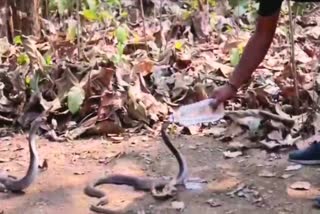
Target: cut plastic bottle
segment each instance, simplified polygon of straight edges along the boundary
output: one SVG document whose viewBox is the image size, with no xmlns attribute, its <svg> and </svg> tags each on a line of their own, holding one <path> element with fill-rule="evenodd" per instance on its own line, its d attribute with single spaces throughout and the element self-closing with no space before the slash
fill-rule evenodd
<svg viewBox="0 0 320 214">
<path fill-rule="evenodd" d="M 210 104 L 216 102 L 216 100 L 214 99 L 207 99 L 198 102 L 183 106 L 182 106 L 175 112 L 169 117 L 170 122 L 177 123 L 178 123 L 184 126 L 189 126 L 204 123 L 215 122 L 221 119 L 224 115 L 224 108 L 223 104 L 221 104 L 215 109 L 217 110 L 213 110 Z"/>
</svg>

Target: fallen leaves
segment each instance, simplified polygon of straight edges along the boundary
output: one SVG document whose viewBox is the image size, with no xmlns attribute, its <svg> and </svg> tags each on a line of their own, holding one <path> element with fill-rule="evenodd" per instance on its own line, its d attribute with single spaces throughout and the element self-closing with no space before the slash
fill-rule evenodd
<svg viewBox="0 0 320 214">
<path fill-rule="evenodd" d="M 182 7 L 181 3 L 165 1 L 163 7 L 167 13 L 160 26 L 159 17 L 144 20 L 144 28 L 139 24 L 143 20 L 136 7 L 123 7 L 126 15 L 104 11 L 85 10 L 80 12 L 84 19 L 81 23 L 83 30 L 81 35 L 76 34 L 76 19 L 72 15 L 65 20 L 40 20 L 47 32 L 45 37 L 38 40 L 30 36 L 16 36 L 13 46 L 5 39 L 0 40 L 2 66 L 0 70 L 0 121 L 10 124 L 17 120 L 23 127 L 27 127 L 31 120 L 43 110 L 49 110 L 49 123 L 45 130 L 51 139 L 75 138 L 90 133 L 110 134 L 123 132 L 128 128 L 147 127 L 151 129 L 152 125 L 166 118 L 176 107 L 204 99 L 210 96 L 214 88 L 226 82 L 239 60 L 250 37 L 250 31 L 241 28 L 250 29 L 249 25 L 253 24 L 250 15 L 243 13 L 246 7 L 240 6 L 241 14 L 248 20 L 235 22 L 229 12 L 216 8 L 213 14 L 209 5 Z M 298 40 L 295 44 L 297 63 L 298 83 L 302 93 L 306 93 L 311 96 L 302 96 L 302 114 L 293 116 L 282 107 L 293 100 L 294 93 L 288 55 L 287 43 L 282 30 L 277 30 L 274 42 L 267 57 L 254 74 L 246 92 L 240 89 L 237 98 L 227 103 L 225 108 L 232 108 L 225 116 L 234 122 L 224 132 L 224 138 L 231 140 L 249 130 L 249 138 L 257 140 L 262 145 L 269 149 L 293 145 L 300 140 L 299 135 L 307 121 L 306 108 L 312 98 L 314 73 L 317 54 L 313 47 L 313 41 L 319 36 L 315 33 L 318 26 L 313 21 L 313 25 L 298 26 L 298 32 L 305 32 L 307 36 L 298 35 Z M 240 151 L 224 153 L 226 158 L 241 156 Z M 78 57 L 76 39 L 79 35 L 81 39 L 81 52 Z M 207 130 L 190 129 L 187 133 L 197 134 Z M 129 19 L 129 25 L 121 21 L 125 17 Z M 151 7 L 160 10 L 158 2 Z M 37 91 L 35 95 L 30 96 L 29 91 Z M 318 125 L 314 123 L 316 130 Z"/>
</svg>

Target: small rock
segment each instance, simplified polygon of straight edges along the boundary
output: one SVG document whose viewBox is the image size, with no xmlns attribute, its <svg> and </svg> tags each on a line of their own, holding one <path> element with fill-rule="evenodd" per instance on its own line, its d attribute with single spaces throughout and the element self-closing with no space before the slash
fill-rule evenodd
<svg viewBox="0 0 320 214">
<path fill-rule="evenodd" d="M 225 151 L 227 152 L 223 152 L 223 153 L 226 159 L 227 158 L 234 158 L 242 155 L 243 153 L 240 151 L 230 152 L 232 151 Z"/>
<path fill-rule="evenodd" d="M 180 211 L 184 209 L 185 207 L 184 202 L 180 201 L 174 201 L 171 203 L 171 207 L 175 209 L 175 210 L 179 210 Z"/>
<path fill-rule="evenodd" d="M 293 176 L 292 174 L 283 174 L 281 177 L 281 178 L 286 179 Z"/>
<path fill-rule="evenodd" d="M 292 165 L 288 166 L 285 170 L 286 171 L 294 171 L 298 170 L 302 168 L 302 165 Z"/>
<path fill-rule="evenodd" d="M 212 198 L 211 198 L 205 202 L 207 203 L 212 207 L 217 207 L 222 206 L 222 203 L 217 201 Z"/>
<path fill-rule="evenodd" d="M 190 144 L 189 149 L 196 150 L 197 148 L 197 146 L 195 145 L 191 145 Z"/>
<path fill-rule="evenodd" d="M 276 175 L 276 174 L 267 170 L 262 170 L 258 175 L 261 177 L 275 177 Z"/>
<path fill-rule="evenodd" d="M 299 181 L 297 182 L 296 182 L 290 185 L 290 188 L 297 190 L 309 190 L 311 188 L 311 184 L 308 182 Z"/>
<path fill-rule="evenodd" d="M 76 171 L 78 172 L 74 172 L 74 175 L 84 175 L 85 173 L 81 171 Z"/>
<path fill-rule="evenodd" d="M 123 142 L 124 137 L 120 136 L 111 136 L 110 138 L 114 144 L 121 143 L 122 140 Z"/>
<path fill-rule="evenodd" d="M 242 143 L 238 142 L 230 142 L 228 146 L 228 149 L 235 150 L 241 150 L 245 148 L 245 147 Z"/>
</svg>

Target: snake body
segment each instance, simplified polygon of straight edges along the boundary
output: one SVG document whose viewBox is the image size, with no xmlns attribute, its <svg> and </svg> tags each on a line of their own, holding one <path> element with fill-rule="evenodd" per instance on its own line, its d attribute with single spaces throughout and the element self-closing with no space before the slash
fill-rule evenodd
<svg viewBox="0 0 320 214">
<path fill-rule="evenodd" d="M 104 177 L 100 178 L 89 184 L 85 187 L 84 192 L 87 196 L 100 198 L 100 201 L 95 205 L 91 205 L 90 210 L 100 213 L 109 214 L 119 213 L 106 208 L 100 206 L 109 203 L 106 194 L 102 191 L 94 187 L 104 184 L 108 184 L 125 185 L 132 186 L 136 190 L 146 191 L 150 191 L 154 197 L 159 199 L 167 197 L 172 195 L 175 191 L 175 185 L 184 185 L 186 179 L 188 175 L 187 163 L 183 155 L 174 147 L 169 138 L 166 132 L 169 122 L 163 122 L 161 129 L 161 136 L 164 142 L 169 149 L 175 157 L 178 163 L 179 167 L 179 171 L 177 175 L 173 180 L 169 181 L 165 179 L 149 178 L 148 177 L 142 178 L 135 176 L 124 175 L 118 174 L 108 175 Z M 162 192 L 158 193 L 157 190 L 162 188 Z"/>
<path fill-rule="evenodd" d="M 16 177 L 9 175 L 4 174 L 0 174 L 0 191 L 5 192 L 3 191 L 20 192 L 29 187 L 34 181 L 39 171 L 38 167 L 39 163 L 39 160 L 35 142 L 36 138 L 36 133 L 39 128 L 40 124 L 42 123 L 43 119 L 42 117 L 37 117 L 31 124 L 30 130 L 29 132 L 28 143 L 30 155 L 30 159 L 28 169 L 25 175 L 25 176 L 18 180 Z"/>
</svg>

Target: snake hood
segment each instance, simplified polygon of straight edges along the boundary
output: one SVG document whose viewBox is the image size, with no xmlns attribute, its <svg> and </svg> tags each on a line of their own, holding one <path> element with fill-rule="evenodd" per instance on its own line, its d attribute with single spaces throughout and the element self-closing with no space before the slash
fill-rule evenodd
<svg viewBox="0 0 320 214">
<path fill-rule="evenodd" d="M 31 123 L 30 131 L 29 132 L 28 143 L 30 155 L 30 159 L 29 166 L 27 172 L 25 176 L 18 180 L 15 177 L 7 175 L 0 175 L 0 185 L 4 186 L 5 189 L 12 191 L 21 191 L 25 189 L 31 185 L 34 181 L 39 171 L 39 160 L 35 142 L 36 138 L 36 134 L 40 126 L 44 121 L 44 117 L 41 116 L 37 118 Z"/>
</svg>

